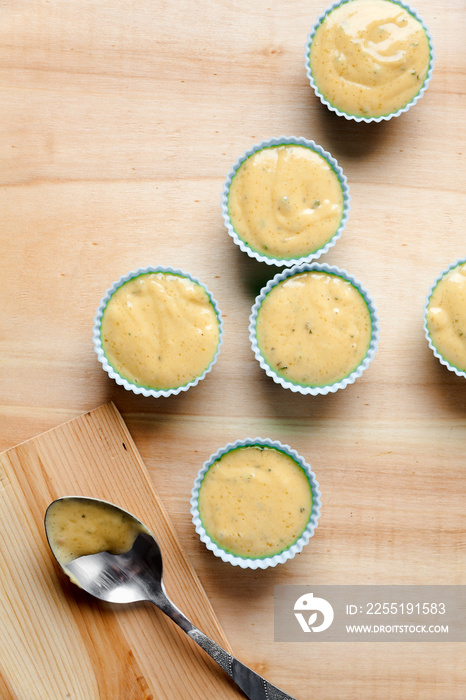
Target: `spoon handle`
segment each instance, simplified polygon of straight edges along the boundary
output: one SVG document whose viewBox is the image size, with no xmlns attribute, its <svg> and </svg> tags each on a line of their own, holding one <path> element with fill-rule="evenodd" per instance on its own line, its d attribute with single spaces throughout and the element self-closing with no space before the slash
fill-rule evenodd
<svg viewBox="0 0 466 700">
<path fill-rule="evenodd" d="M 187 634 L 215 660 L 228 674 L 250 700 L 295 700 L 291 696 L 272 684 L 233 656 L 195 627 Z"/>
<path fill-rule="evenodd" d="M 189 620 L 168 598 L 164 592 L 160 591 L 151 601 L 166 614 L 194 640 L 206 653 L 210 655 L 233 680 L 250 700 L 294 700 L 294 698 L 269 682 L 250 668 L 241 662 L 193 625 Z"/>
</svg>

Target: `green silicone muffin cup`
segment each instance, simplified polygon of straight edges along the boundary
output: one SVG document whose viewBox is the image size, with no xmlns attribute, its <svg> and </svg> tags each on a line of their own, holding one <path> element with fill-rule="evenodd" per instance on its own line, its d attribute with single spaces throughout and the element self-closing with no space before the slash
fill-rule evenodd
<svg viewBox="0 0 466 700">
<path fill-rule="evenodd" d="M 340 238 L 346 226 L 348 220 L 350 208 L 350 194 L 347 179 L 337 161 L 326 151 L 320 146 L 309 140 L 292 136 L 288 137 L 283 136 L 262 142 L 253 146 L 240 156 L 235 163 L 229 173 L 223 187 L 221 202 L 222 215 L 226 229 L 236 245 L 250 257 L 267 264 L 282 267 L 287 267 L 317 259 L 328 251 Z M 341 188 L 343 199 L 343 207 L 342 216 L 337 228 L 325 243 L 316 249 L 308 251 L 305 255 L 289 258 L 268 255 L 255 249 L 244 240 L 236 231 L 229 212 L 229 194 L 231 183 L 241 165 L 252 155 L 264 149 L 277 147 L 283 145 L 294 145 L 301 146 L 311 149 L 323 158 L 331 167 L 338 179 Z"/>
<path fill-rule="evenodd" d="M 358 115 L 343 111 L 336 105 L 331 103 L 321 91 L 312 73 L 310 56 L 312 43 L 316 32 L 319 27 L 325 19 L 332 11 L 351 0 L 336 0 L 319 16 L 307 37 L 305 48 L 305 70 L 311 86 L 321 103 L 331 111 L 348 120 L 352 120 L 358 122 L 380 122 L 389 120 L 406 112 L 419 101 L 424 94 L 431 80 L 434 67 L 435 55 L 432 36 L 422 17 L 407 3 L 402 0 L 388 0 L 391 2 L 400 6 L 408 12 L 420 23 L 426 34 L 430 51 L 430 55 L 428 69 L 425 77 L 416 95 L 408 102 L 395 111 L 382 115 L 377 116 L 367 115 Z"/>
<path fill-rule="evenodd" d="M 223 340 L 223 322 L 218 304 L 206 287 L 195 278 L 181 270 L 170 267 L 148 267 L 140 268 L 121 277 L 107 290 L 99 305 L 94 321 L 93 334 L 93 344 L 99 361 L 103 368 L 112 379 L 127 390 L 148 397 L 166 397 L 183 392 L 196 385 L 210 372 L 218 357 Z M 110 363 L 103 348 L 101 336 L 101 323 L 106 306 L 115 291 L 127 282 L 137 277 L 151 273 L 159 272 L 175 275 L 188 279 L 203 288 L 206 293 L 215 312 L 219 330 L 219 339 L 214 357 L 206 367 L 203 372 L 184 385 L 163 389 L 136 384 L 120 374 Z"/>
<path fill-rule="evenodd" d="M 314 263 L 295 266 L 280 273 L 270 280 L 257 297 L 251 311 L 249 329 L 250 343 L 255 356 L 261 367 L 274 382 L 291 391 L 307 395 L 313 395 L 333 393 L 355 382 L 367 368 L 373 359 L 378 346 L 379 334 L 379 323 L 377 311 L 371 297 L 365 288 L 352 276 L 340 268 L 323 264 Z M 272 368 L 265 358 L 258 344 L 256 332 L 257 316 L 262 303 L 269 292 L 277 285 L 293 276 L 312 271 L 325 272 L 339 277 L 351 283 L 359 292 L 362 296 L 370 313 L 371 327 L 371 339 L 364 358 L 361 362 L 351 373 L 337 381 L 323 385 L 306 385 L 291 381 L 287 379 Z"/>
<path fill-rule="evenodd" d="M 310 467 L 298 453 L 287 445 L 267 439 L 255 438 L 249 438 L 244 440 L 238 440 L 221 448 L 206 461 L 195 479 L 190 501 L 192 518 L 195 529 L 201 540 L 210 551 L 225 562 L 244 569 L 263 569 L 274 567 L 295 557 L 304 547 L 314 534 L 320 516 L 321 502 L 321 496 L 318 483 L 314 474 Z M 304 530 L 295 542 L 283 551 L 273 556 L 259 557 L 242 557 L 225 550 L 215 542 L 207 532 L 202 521 L 199 510 L 199 492 L 204 478 L 210 467 L 221 457 L 229 452 L 242 447 L 251 447 L 249 446 L 268 447 L 280 451 L 292 458 L 305 474 L 308 480 L 312 496 L 312 508 L 308 522 Z"/>
<path fill-rule="evenodd" d="M 431 336 L 427 321 L 427 315 L 431 297 L 438 284 L 445 276 L 449 272 L 459 266 L 466 264 L 466 257 L 454 262 L 446 269 L 441 272 L 434 282 L 429 291 L 425 303 L 423 315 L 423 325 L 426 339 L 430 348 L 435 356 L 439 361 L 443 365 L 450 371 L 456 374 L 457 376 L 466 378 L 466 369 L 459 368 L 450 363 L 442 354 L 435 345 Z"/>
</svg>

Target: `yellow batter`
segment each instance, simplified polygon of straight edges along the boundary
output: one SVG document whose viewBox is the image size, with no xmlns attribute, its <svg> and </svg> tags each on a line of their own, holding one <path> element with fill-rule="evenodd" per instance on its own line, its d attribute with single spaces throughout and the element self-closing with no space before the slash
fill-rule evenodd
<svg viewBox="0 0 466 700">
<path fill-rule="evenodd" d="M 275 147 L 266 147 L 254 153 L 240 165 L 230 184 L 228 205 L 231 223 L 238 236 L 251 248 L 265 256 L 283 259 L 295 259 L 309 254 L 324 246 L 338 230 L 343 214 L 343 194 L 339 179 L 327 160 L 310 148 L 298 145 L 282 145 Z"/>
<path fill-rule="evenodd" d="M 443 357 L 453 366 L 461 370 L 466 370 L 466 263 L 462 263 L 445 274 L 435 287 L 429 300 L 426 317 L 427 325 L 432 342 Z"/>
<path fill-rule="evenodd" d="M 207 533 L 221 548 L 237 556 L 262 558 L 275 555 L 291 546 L 301 535 L 307 526 L 312 508 L 312 493 L 308 478 L 302 468 L 288 455 L 274 448 L 249 446 L 238 448 L 227 453 L 214 462 L 207 472 L 202 482 L 199 494 L 199 513 Z"/>
<path fill-rule="evenodd" d="M 130 550 L 139 532 L 148 532 L 143 526 L 139 524 L 129 515 L 117 512 L 104 503 L 75 499 L 64 499 L 54 502 L 47 511 L 47 532 L 50 546 L 59 563 L 64 566 L 78 557 L 105 551 L 115 554 L 120 554 Z"/>
<path fill-rule="evenodd" d="M 364 359 L 371 341 L 372 327 L 369 309 L 362 294 L 348 281 L 334 274 L 318 271 L 311 271 L 292 276 L 272 288 L 263 301 L 258 312 L 256 326 L 257 343 L 265 360 L 273 370 L 287 380 L 303 386 L 322 386 L 334 383 L 351 374 Z"/>
<path fill-rule="evenodd" d="M 158 272 L 142 274 L 128 281 L 118 288 L 107 303 L 101 322 L 101 340 L 103 349 L 108 361 L 120 375 L 135 384 L 156 389 L 167 389 L 183 386 L 196 378 L 208 367 L 215 355 L 219 341 L 219 323 L 214 309 L 207 293 L 200 285 L 184 277 L 169 273 Z"/>
<path fill-rule="evenodd" d="M 430 50 L 426 31 L 418 20 L 401 6 L 388 0 L 350 0 L 330 12 L 318 27 L 311 43 L 310 58 L 311 71 L 319 91 L 333 106 L 350 115 L 377 117 L 395 112 L 411 101 L 421 89 L 428 71 L 430 59 Z"/>
</svg>

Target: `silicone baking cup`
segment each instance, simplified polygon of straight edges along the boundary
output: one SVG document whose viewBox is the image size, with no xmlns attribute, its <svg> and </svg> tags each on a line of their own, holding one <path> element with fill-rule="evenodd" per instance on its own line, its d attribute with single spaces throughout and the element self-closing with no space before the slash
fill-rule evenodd
<svg viewBox="0 0 466 700">
<path fill-rule="evenodd" d="M 130 272 L 113 283 L 102 298 L 94 320 L 93 333 L 93 344 L 99 361 L 103 368 L 112 379 L 127 390 L 135 393 L 154 398 L 165 397 L 183 392 L 196 385 L 210 372 L 218 357 L 223 340 L 223 322 L 218 304 L 207 288 L 197 279 L 184 271 L 170 267 L 154 267 L 150 266 L 145 268 L 139 268 L 135 271 Z M 190 280 L 204 289 L 216 314 L 219 330 L 219 338 L 215 355 L 202 373 L 184 385 L 166 389 L 152 388 L 135 384 L 119 374 L 108 361 L 102 346 L 100 330 L 104 311 L 108 302 L 117 289 L 130 280 L 145 274 L 158 272 L 176 275 Z"/>
<path fill-rule="evenodd" d="M 309 32 L 305 46 L 305 64 L 306 74 L 309 80 L 311 86 L 323 105 L 332 111 L 348 120 L 353 120 L 357 122 L 376 122 L 387 121 L 394 117 L 397 117 L 406 112 L 421 99 L 429 84 L 431 79 L 435 60 L 435 53 L 431 34 L 423 19 L 416 10 L 406 3 L 401 0 L 389 0 L 394 4 L 399 5 L 411 14 L 414 18 L 420 22 L 426 34 L 430 51 L 430 58 L 428 70 L 425 79 L 418 92 L 412 100 L 396 111 L 380 116 L 373 116 L 355 115 L 342 111 L 326 99 L 319 89 L 315 81 L 311 70 L 310 59 L 311 45 L 316 31 L 323 21 L 333 10 L 349 1 L 350 0 L 336 0 L 319 16 L 310 32 Z"/>
<path fill-rule="evenodd" d="M 317 259 L 331 248 L 341 236 L 348 220 L 350 205 L 350 194 L 347 179 L 338 163 L 328 152 L 311 140 L 293 136 L 287 137 L 282 137 L 270 139 L 253 146 L 242 154 L 233 165 L 224 184 L 222 193 L 221 202 L 222 215 L 226 229 L 236 245 L 250 257 L 270 265 L 281 266 L 291 266 Z M 342 217 L 335 233 L 319 248 L 308 253 L 304 256 L 293 258 L 285 258 L 268 256 L 257 251 L 246 243 L 237 233 L 232 223 L 229 212 L 229 194 L 231 182 L 241 164 L 255 153 L 265 148 L 269 148 L 282 145 L 296 145 L 309 148 L 326 160 L 338 178 L 341 187 L 343 198 L 343 208 Z"/>
<path fill-rule="evenodd" d="M 431 337 L 427 323 L 427 314 L 430 301 L 432 294 L 440 281 L 445 277 L 445 275 L 453 269 L 461 265 L 466 264 L 466 257 L 461 259 L 460 259 L 453 263 L 438 276 L 428 292 L 424 308 L 423 317 L 423 325 L 425 334 L 428 344 L 434 355 L 439 361 L 443 365 L 449 370 L 457 375 L 457 376 L 466 378 L 466 370 L 459 369 L 446 360 L 434 344 Z"/>
<path fill-rule="evenodd" d="M 190 501 L 192 520 L 200 539 L 213 554 L 226 562 L 244 569 L 264 569 L 277 566 L 293 558 L 307 545 L 317 526 L 321 508 L 321 495 L 316 477 L 310 467 L 298 453 L 287 445 L 267 439 L 255 438 L 250 438 L 243 440 L 238 440 L 221 448 L 206 461 L 195 479 Z M 300 536 L 290 547 L 276 555 L 262 558 L 248 558 L 235 555 L 223 549 L 213 541 L 206 531 L 201 519 L 198 505 L 199 491 L 205 475 L 213 463 L 226 453 L 239 447 L 246 447 L 253 446 L 274 448 L 289 456 L 301 467 L 308 479 L 312 495 L 312 507 L 308 524 Z"/>
<path fill-rule="evenodd" d="M 333 393 L 355 382 L 367 368 L 372 360 L 378 347 L 379 335 L 379 323 L 377 311 L 373 301 L 366 289 L 352 276 L 340 268 L 323 264 L 312 263 L 297 266 L 277 274 L 274 278 L 270 280 L 257 296 L 250 315 L 249 336 L 253 352 L 262 369 L 277 383 L 286 389 L 306 395 L 315 395 Z M 309 271 L 318 271 L 336 275 L 349 282 L 358 290 L 364 299 L 370 314 L 371 326 L 371 340 L 363 361 L 347 376 L 336 382 L 330 384 L 314 386 L 310 385 L 303 385 L 289 381 L 274 370 L 267 362 L 263 356 L 257 342 L 256 331 L 257 314 L 263 301 L 272 288 L 284 280 Z"/>
</svg>

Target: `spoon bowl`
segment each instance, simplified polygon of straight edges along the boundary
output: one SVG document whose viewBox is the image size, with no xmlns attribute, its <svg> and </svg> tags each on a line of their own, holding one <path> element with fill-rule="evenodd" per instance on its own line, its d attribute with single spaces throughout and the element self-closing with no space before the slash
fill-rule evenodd
<svg viewBox="0 0 466 700">
<path fill-rule="evenodd" d="M 53 554 L 63 570 L 76 585 L 95 597 L 108 602 L 117 603 L 126 603 L 150 600 L 159 591 L 164 591 L 163 582 L 163 564 L 161 551 L 157 541 L 143 523 L 130 513 L 112 504 L 96 499 L 77 497 L 66 497 L 55 500 L 47 509 L 45 519 L 45 528 L 48 542 Z M 84 511 L 88 506 L 103 507 L 107 514 L 118 516 L 123 515 L 127 526 L 135 536 L 132 546 L 124 552 L 114 553 L 105 550 L 92 553 L 92 546 L 90 553 L 67 561 L 69 557 L 63 553 L 62 548 L 67 542 L 61 542 L 55 531 L 54 522 L 54 512 L 57 508 L 61 509 L 81 505 Z"/>
<path fill-rule="evenodd" d="M 45 528 L 48 542 L 54 556 L 71 581 L 96 598 L 112 603 L 124 604 L 141 601 L 150 601 L 166 614 L 224 669 L 250 700 L 294 700 L 291 696 L 270 683 L 230 654 L 198 629 L 176 606 L 167 596 L 163 582 L 163 564 L 161 550 L 155 538 L 145 525 L 133 515 L 113 504 L 97 499 L 71 496 L 58 499 L 48 506 L 45 516 Z M 119 528 L 121 532 L 116 538 L 114 530 Z"/>
<path fill-rule="evenodd" d="M 116 556 L 107 552 L 102 552 L 78 558 L 65 566 L 66 573 L 84 590 L 95 597 L 108 602 L 121 604 L 134 602 L 151 600 L 157 594 L 164 591 L 162 579 L 162 561 L 160 549 L 155 539 L 150 535 L 141 532 L 137 537 L 130 551 Z M 156 571 L 157 577 L 153 578 Z"/>
</svg>

